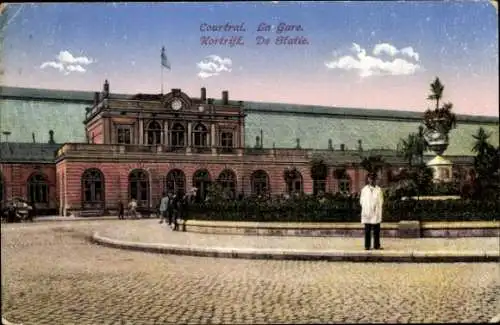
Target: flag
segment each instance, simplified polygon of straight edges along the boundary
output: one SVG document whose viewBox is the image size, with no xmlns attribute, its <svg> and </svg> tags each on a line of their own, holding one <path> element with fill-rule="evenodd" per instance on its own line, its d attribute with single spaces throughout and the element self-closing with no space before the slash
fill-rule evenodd
<svg viewBox="0 0 500 325">
<path fill-rule="evenodd" d="M 171 69 L 170 64 L 166 55 L 165 51 L 165 47 L 162 47 L 161 54 L 161 65 L 169 70 Z"/>
</svg>

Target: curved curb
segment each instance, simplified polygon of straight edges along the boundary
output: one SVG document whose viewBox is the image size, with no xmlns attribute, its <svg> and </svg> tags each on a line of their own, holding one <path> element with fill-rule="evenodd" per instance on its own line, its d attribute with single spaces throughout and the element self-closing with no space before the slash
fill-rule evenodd
<svg viewBox="0 0 500 325">
<path fill-rule="evenodd" d="M 490 320 L 489 323 L 500 323 L 500 314 L 497 315 Z"/>
<path fill-rule="evenodd" d="M 285 260 L 333 261 L 352 262 L 374 262 L 433 263 L 448 263 L 465 262 L 469 263 L 500 262 L 500 255 L 498 252 L 464 252 L 436 251 L 430 252 L 408 251 L 346 251 L 334 250 L 314 251 L 283 249 L 228 248 L 224 247 L 209 247 L 150 243 L 130 242 L 113 239 L 102 236 L 95 232 L 92 237 L 92 241 L 97 244 L 109 247 L 130 250 L 155 253 L 207 257 L 254 259 Z"/>
<path fill-rule="evenodd" d="M 2 316 L 1 323 L 3 325 L 22 325 L 22 323 L 14 323 L 10 322 L 4 318 Z"/>
</svg>

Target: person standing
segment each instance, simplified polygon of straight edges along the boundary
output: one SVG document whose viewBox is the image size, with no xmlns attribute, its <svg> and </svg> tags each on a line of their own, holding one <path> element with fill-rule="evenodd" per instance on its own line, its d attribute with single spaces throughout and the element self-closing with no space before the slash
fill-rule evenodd
<svg viewBox="0 0 500 325">
<path fill-rule="evenodd" d="M 136 212 L 137 206 L 137 201 L 134 199 L 132 199 L 129 203 L 128 207 L 129 209 L 129 215 L 131 219 L 136 219 L 137 217 L 137 210 Z"/>
<path fill-rule="evenodd" d="M 122 201 L 120 201 L 118 205 L 118 216 L 119 220 L 123 220 L 124 218 L 124 205 Z"/>
<path fill-rule="evenodd" d="M 167 219 L 167 214 L 169 203 L 169 198 L 166 192 L 163 192 L 159 210 L 160 214 L 160 222 L 158 223 L 162 224 L 164 220 L 166 223 Z"/>
<path fill-rule="evenodd" d="M 181 218 L 182 214 L 183 214 L 182 210 L 183 206 L 182 205 L 183 195 L 181 191 L 178 191 L 178 193 L 174 195 L 173 203 L 174 207 L 172 222 L 173 224 L 173 230 L 177 230 L 178 228 L 178 219 Z"/>
<path fill-rule="evenodd" d="M 371 238 L 372 230 L 374 239 L 373 248 L 377 250 L 382 249 L 380 242 L 380 225 L 382 221 L 383 197 L 382 189 L 376 184 L 376 174 L 370 173 L 368 176 L 368 184 L 363 187 L 360 197 L 360 202 L 362 210 L 361 213 L 361 221 L 364 225 L 365 237 L 365 250 L 371 250 Z"/>
</svg>

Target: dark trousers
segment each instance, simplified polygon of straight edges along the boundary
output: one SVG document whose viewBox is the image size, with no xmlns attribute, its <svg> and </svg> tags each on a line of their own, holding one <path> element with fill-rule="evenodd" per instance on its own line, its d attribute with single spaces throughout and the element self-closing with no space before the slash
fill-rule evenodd
<svg viewBox="0 0 500 325">
<path fill-rule="evenodd" d="M 367 249 L 371 248 L 371 233 L 373 229 L 374 244 L 373 247 L 376 249 L 380 248 L 380 224 L 365 224 L 365 249 Z"/>
<path fill-rule="evenodd" d="M 124 209 L 120 209 L 119 211 L 118 218 L 120 219 L 124 219 Z"/>
<path fill-rule="evenodd" d="M 174 210 L 168 209 L 170 210 L 167 210 L 168 221 L 168 225 L 171 225 L 173 221 Z"/>
</svg>

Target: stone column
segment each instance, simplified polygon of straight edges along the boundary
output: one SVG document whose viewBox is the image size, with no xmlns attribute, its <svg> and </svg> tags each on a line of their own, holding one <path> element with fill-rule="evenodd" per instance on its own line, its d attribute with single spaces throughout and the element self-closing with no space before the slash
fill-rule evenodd
<svg viewBox="0 0 500 325">
<path fill-rule="evenodd" d="M 143 120 L 141 117 L 139 120 L 139 143 L 137 144 L 141 145 L 144 144 L 144 129 Z"/>
<path fill-rule="evenodd" d="M 211 138 L 210 143 L 212 148 L 216 147 L 217 144 L 216 139 L 215 125 L 213 122 L 211 125 Z"/>
<path fill-rule="evenodd" d="M 169 147 L 169 132 L 168 121 L 164 121 L 164 139 L 163 141 L 165 146 Z"/>
<path fill-rule="evenodd" d="M 244 148 L 245 146 L 245 127 L 244 122 L 243 122 L 238 125 L 240 126 L 238 131 L 239 133 L 239 141 L 238 145 L 240 148 Z M 235 142 L 237 142 L 236 140 Z"/>
<path fill-rule="evenodd" d="M 211 125 L 211 138 L 210 142 L 212 155 L 216 155 L 217 154 L 217 150 L 216 145 L 217 145 L 216 138 L 216 134 L 215 125 L 213 122 Z"/>
<path fill-rule="evenodd" d="M 186 153 L 190 153 L 191 152 L 192 140 L 192 122 L 188 122 L 187 139 L 187 144 Z"/>
</svg>

